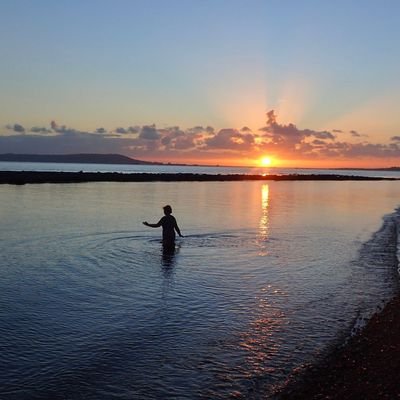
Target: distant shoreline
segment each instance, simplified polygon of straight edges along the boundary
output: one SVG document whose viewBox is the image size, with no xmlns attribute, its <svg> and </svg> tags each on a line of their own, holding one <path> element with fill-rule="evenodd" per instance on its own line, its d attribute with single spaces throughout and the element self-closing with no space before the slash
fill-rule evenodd
<svg viewBox="0 0 400 400">
<path fill-rule="evenodd" d="M 367 181 L 390 180 L 400 180 L 400 178 L 354 176 L 323 174 L 316 174 L 304 175 L 300 174 L 280 175 L 265 175 L 221 174 L 216 175 L 212 174 L 180 173 L 119 173 L 115 172 L 111 173 L 107 172 L 56 172 L 22 171 L 0 171 L 0 184 L 12 184 L 17 185 L 43 183 L 73 183 L 96 182 L 164 182 L 217 181 L 319 181 Z"/>
</svg>

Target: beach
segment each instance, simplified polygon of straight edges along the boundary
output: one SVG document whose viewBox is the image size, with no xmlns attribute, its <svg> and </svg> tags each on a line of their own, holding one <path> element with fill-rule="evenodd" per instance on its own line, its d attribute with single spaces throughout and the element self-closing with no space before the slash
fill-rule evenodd
<svg viewBox="0 0 400 400">
<path fill-rule="evenodd" d="M 398 376 L 400 365 L 400 318 L 399 314 L 400 302 L 400 295 L 397 295 L 379 312 L 374 315 L 360 333 L 354 336 L 343 346 L 339 347 L 317 365 L 309 367 L 305 372 L 301 374 L 277 397 L 282 400 L 309 399 L 331 399 L 350 400 L 369 399 L 373 400 L 380 399 L 393 399 L 400 398 L 400 386 Z"/>
</svg>

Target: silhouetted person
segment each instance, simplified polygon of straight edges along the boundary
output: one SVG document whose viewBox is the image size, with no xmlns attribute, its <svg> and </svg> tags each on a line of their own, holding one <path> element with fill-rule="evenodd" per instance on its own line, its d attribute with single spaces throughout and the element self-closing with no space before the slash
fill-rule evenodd
<svg viewBox="0 0 400 400">
<path fill-rule="evenodd" d="M 171 215 L 172 213 L 172 209 L 170 205 L 163 206 L 164 214 L 165 214 L 158 223 L 153 224 L 146 221 L 143 224 L 150 227 L 155 228 L 162 226 L 163 231 L 162 232 L 162 237 L 164 250 L 173 250 L 175 247 L 175 230 L 181 238 L 183 236 L 179 228 L 176 221 L 175 217 Z"/>
</svg>

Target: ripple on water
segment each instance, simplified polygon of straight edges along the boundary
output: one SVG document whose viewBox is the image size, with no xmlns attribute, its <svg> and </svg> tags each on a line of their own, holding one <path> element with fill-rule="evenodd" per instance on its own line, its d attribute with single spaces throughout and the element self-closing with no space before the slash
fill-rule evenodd
<svg viewBox="0 0 400 400">
<path fill-rule="evenodd" d="M 259 237 L 252 231 L 230 231 L 191 235 L 178 240 L 174 254 L 163 254 L 159 236 L 151 236 L 124 231 L 111 231 L 86 234 L 67 234 L 43 237 L 12 243 L 13 249 L 6 254 L 7 271 L 2 276 L 0 347 L 6 367 L 1 368 L 0 381 L 3 392 L 9 398 L 48 398 L 106 399 L 113 398 L 226 398 L 232 395 L 251 398 L 252 393 L 259 393 L 285 377 L 289 369 L 332 337 L 343 315 L 337 312 L 344 303 L 324 286 L 333 273 L 342 273 L 339 266 L 326 266 L 325 252 L 313 259 L 302 257 L 302 253 L 282 252 L 282 241 L 277 238 Z"/>
</svg>

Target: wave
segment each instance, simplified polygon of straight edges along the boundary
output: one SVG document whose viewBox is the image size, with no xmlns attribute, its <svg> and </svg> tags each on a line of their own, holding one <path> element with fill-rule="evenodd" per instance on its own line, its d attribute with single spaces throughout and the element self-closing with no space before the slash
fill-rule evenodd
<svg viewBox="0 0 400 400">
<path fill-rule="evenodd" d="M 365 243 L 361 247 L 358 259 L 354 261 L 354 266 L 359 269 L 363 270 L 364 285 L 359 285 L 361 291 L 354 294 L 360 297 L 360 310 L 354 323 L 351 335 L 357 334 L 366 324 L 373 314 L 380 311 L 397 293 L 399 288 L 400 260 L 400 207 L 392 213 L 384 216 L 382 227 Z M 381 284 L 379 286 L 367 284 L 371 280 L 375 280 Z M 362 287 L 369 287 L 371 291 L 366 294 L 362 293 Z"/>
</svg>

